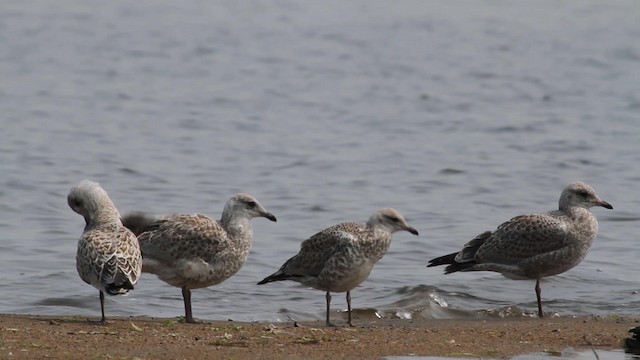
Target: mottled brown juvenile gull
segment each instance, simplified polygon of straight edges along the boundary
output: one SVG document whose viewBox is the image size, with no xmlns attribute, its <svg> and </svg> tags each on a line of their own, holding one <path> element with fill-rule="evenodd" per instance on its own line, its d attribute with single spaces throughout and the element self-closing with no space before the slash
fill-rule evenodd
<svg viewBox="0 0 640 360">
<path fill-rule="evenodd" d="M 536 279 L 535 287 L 537 299 L 539 317 L 543 317 L 541 298 L 540 279 L 565 272 L 579 264 L 586 255 L 598 231 L 597 219 L 588 209 L 594 206 L 601 206 L 608 209 L 613 209 L 609 203 L 600 199 L 592 187 L 582 182 L 570 183 L 562 192 L 559 201 L 559 209 L 548 212 L 517 216 L 499 226 L 496 230 L 484 232 L 465 244 L 461 251 L 430 260 L 428 266 L 448 265 L 445 269 L 445 274 L 461 271 L 491 271 L 498 272 L 509 279 Z"/>
<path fill-rule="evenodd" d="M 143 272 L 156 274 L 158 278 L 173 286 L 181 288 L 185 307 L 185 322 L 195 323 L 192 313 L 191 302 L 191 289 L 203 288 L 221 283 L 239 271 L 246 260 L 252 243 L 252 229 L 249 221 L 255 217 L 264 217 L 275 222 L 276 217 L 264 209 L 252 195 L 241 193 L 233 195 L 227 202 L 222 213 L 221 220 L 217 221 L 201 214 L 190 215 L 186 214 L 171 215 L 155 222 L 152 216 L 146 216 L 138 212 L 123 217 L 124 224 L 139 230 L 145 221 L 150 221 L 138 237 L 143 255 Z"/>
<path fill-rule="evenodd" d="M 76 212 L 84 217 L 86 225 L 77 247 L 76 264 L 77 270 L 82 280 L 98 289 L 102 314 L 101 323 L 106 323 L 104 308 L 104 292 L 111 295 L 125 294 L 134 287 L 141 273 L 142 261 L 140 249 L 135 235 L 122 224 L 118 211 L 106 192 L 102 189 L 98 183 L 87 180 L 83 180 L 71 188 L 67 198 L 69 206 Z"/>
<path fill-rule="evenodd" d="M 326 326 L 333 326 L 330 321 L 330 310 L 331 292 L 346 292 L 346 298 L 348 309 L 348 325 L 353 326 L 351 316 L 351 300 L 350 291 L 364 281 L 369 275 L 375 263 L 381 259 L 390 247 L 391 234 L 402 229 L 418 236 L 417 230 L 407 224 L 404 218 L 398 211 L 386 207 L 373 213 L 366 224 L 351 222 L 339 224 L 328 228 L 303 241 L 299 253 L 286 261 L 278 271 L 259 282 L 258 285 L 275 281 L 292 280 L 319 290 L 326 291 Z"/>
</svg>

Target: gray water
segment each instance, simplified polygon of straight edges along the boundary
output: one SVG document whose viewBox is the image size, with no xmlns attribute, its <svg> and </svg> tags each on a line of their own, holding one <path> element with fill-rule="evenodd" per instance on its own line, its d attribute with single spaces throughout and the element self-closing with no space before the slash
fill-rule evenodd
<svg viewBox="0 0 640 360">
<path fill-rule="evenodd" d="M 493 273 L 442 274 L 442 268 L 425 268 L 428 259 L 457 250 L 464 242 L 517 214 L 554 209 L 561 190 L 569 181 L 587 180 L 615 209 L 594 208 L 601 231 L 585 261 L 571 271 L 545 280 L 542 285 L 545 310 L 560 315 L 640 315 L 639 241 L 640 197 L 640 1 L 435 2 L 331 1 L 315 2 L 259 1 L 54 1 L 7 0 L 0 3 L 0 313 L 99 316 L 98 291 L 80 280 L 75 269 L 75 247 L 85 222 L 66 205 L 66 195 L 72 184 L 86 177 L 100 182 L 123 214 L 129 211 L 204 213 L 218 219 L 226 199 L 237 191 L 249 192 L 278 217 L 278 223 L 254 219 L 254 248 L 240 273 L 218 286 L 193 291 L 193 305 L 196 318 L 275 321 L 323 319 L 325 294 L 290 282 L 254 285 L 298 251 L 300 242 L 322 228 L 348 220 L 365 221 L 377 207 L 395 207 L 421 234 L 396 233 L 391 249 L 352 295 L 358 319 L 378 317 L 412 319 L 534 315 L 535 309 L 534 281 L 511 281 Z M 129 296 L 107 298 L 107 316 L 145 315 L 171 318 L 184 314 L 180 291 L 146 273 Z M 338 311 L 346 307 L 343 294 L 335 294 L 332 306 Z"/>
<path fill-rule="evenodd" d="M 571 348 L 567 348 L 559 352 L 557 351 L 537 353 L 518 355 L 510 359 L 513 360 L 537 360 L 560 359 L 585 360 L 636 360 L 640 359 L 640 356 L 624 352 L 620 350 L 587 350 L 577 351 Z M 471 357 L 454 357 L 408 356 L 388 356 L 390 357 L 385 357 L 381 360 L 466 360 Z"/>
</svg>

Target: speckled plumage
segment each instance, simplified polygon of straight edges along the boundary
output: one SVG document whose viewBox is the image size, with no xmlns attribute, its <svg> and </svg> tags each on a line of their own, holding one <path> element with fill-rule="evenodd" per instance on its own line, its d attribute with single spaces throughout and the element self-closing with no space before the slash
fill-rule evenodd
<svg viewBox="0 0 640 360">
<path fill-rule="evenodd" d="M 292 280 L 319 290 L 326 291 L 327 303 L 326 324 L 330 327 L 329 314 L 331 292 L 347 292 L 348 316 L 348 324 L 352 327 L 351 314 L 350 291 L 357 286 L 367 278 L 376 262 L 382 258 L 389 248 L 392 233 L 402 230 L 418 235 L 417 231 L 408 225 L 402 215 L 394 209 L 387 208 L 375 211 L 366 224 L 351 222 L 339 224 L 328 228 L 303 241 L 299 253 L 288 260 L 278 271 L 259 282 L 259 285 L 274 281 Z"/>
<path fill-rule="evenodd" d="M 105 323 L 104 306 L 104 292 L 111 295 L 126 294 L 136 283 L 141 273 L 142 261 L 139 245 L 134 234 L 122 225 L 119 214 L 115 206 L 106 193 L 99 184 L 88 180 L 83 180 L 70 189 L 67 200 L 70 207 L 85 218 L 86 225 L 77 247 L 76 266 L 81 279 L 99 290 L 102 314 L 101 322 Z"/>
<path fill-rule="evenodd" d="M 484 232 L 465 244 L 461 251 L 432 259 L 428 266 L 448 265 L 445 269 L 445 274 L 461 271 L 493 271 L 498 272 L 511 279 L 536 279 L 536 290 L 539 316 L 543 317 L 539 282 L 541 278 L 562 273 L 574 267 L 583 260 L 598 232 L 597 218 L 588 209 L 593 206 L 601 206 L 612 210 L 611 205 L 599 198 L 592 187 L 582 182 L 575 182 L 568 185 L 563 191 L 560 197 L 558 210 L 541 213 L 517 216 L 498 226 L 496 230 Z"/>
<path fill-rule="evenodd" d="M 226 204 L 220 222 L 201 214 L 190 215 L 184 214 L 171 215 L 156 221 L 152 217 L 134 213 L 123 218 L 125 225 L 140 229 L 142 221 L 150 221 L 144 226 L 145 230 L 138 236 L 143 256 L 143 272 L 156 274 L 160 279 L 173 286 L 181 288 L 185 304 L 185 316 L 187 322 L 195 322 L 191 312 L 190 290 L 219 284 L 233 275 L 240 269 L 246 260 L 252 243 L 252 232 L 250 220 L 255 217 L 264 217 L 276 222 L 275 216 L 265 210 L 252 195 L 240 193 L 231 197 Z"/>
</svg>

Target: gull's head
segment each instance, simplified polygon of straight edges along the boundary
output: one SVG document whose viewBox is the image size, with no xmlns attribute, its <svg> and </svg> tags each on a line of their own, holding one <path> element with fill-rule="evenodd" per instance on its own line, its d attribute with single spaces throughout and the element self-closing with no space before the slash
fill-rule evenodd
<svg viewBox="0 0 640 360">
<path fill-rule="evenodd" d="M 95 217 L 100 210 L 106 207 L 115 208 L 105 190 L 101 187 L 99 183 L 88 180 L 82 180 L 73 186 L 69 192 L 67 198 L 68 204 L 72 210 L 84 217 L 87 223 L 88 223 L 90 219 Z"/>
<path fill-rule="evenodd" d="M 407 231 L 415 235 L 418 235 L 418 231 L 414 228 L 408 225 L 402 214 L 396 210 L 391 208 L 384 208 L 378 210 L 372 214 L 367 223 L 371 228 L 380 228 L 390 233 L 393 233 L 399 231 Z"/>
<path fill-rule="evenodd" d="M 256 198 L 251 195 L 244 193 L 239 193 L 232 196 L 227 202 L 223 214 L 223 218 L 225 215 L 233 217 L 240 216 L 250 219 L 256 217 L 263 217 L 275 222 L 277 221 L 276 217 L 265 209 L 257 200 Z"/>
<path fill-rule="evenodd" d="M 591 186 L 583 182 L 572 182 L 563 191 L 560 197 L 559 204 L 559 209 L 564 210 L 570 207 L 581 207 L 587 209 L 594 206 L 600 206 L 609 209 L 613 209 L 612 205 L 600 198 Z"/>
</svg>

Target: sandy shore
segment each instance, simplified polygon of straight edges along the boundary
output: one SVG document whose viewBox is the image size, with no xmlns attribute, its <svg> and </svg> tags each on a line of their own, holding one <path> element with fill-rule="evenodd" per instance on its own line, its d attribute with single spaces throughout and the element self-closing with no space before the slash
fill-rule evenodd
<svg viewBox="0 0 640 360">
<path fill-rule="evenodd" d="M 606 317 L 488 320 L 428 320 L 416 322 L 400 321 L 379 321 L 362 324 L 355 328 L 339 327 L 326 329 L 321 322 L 304 323 L 295 328 L 293 323 L 248 323 L 217 321 L 193 325 L 180 323 L 172 319 L 126 318 L 112 318 L 107 325 L 92 324 L 79 317 L 52 317 L 21 315 L 0 315 L 0 358 L 25 359 L 204 359 L 349 359 L 356 358 L 377 359 L 388 355 L 457 356 L 499 358 L 518 354 L 547 351 L 555 352 L 570 347 L 577 349 L 621 349 L 630 328 L 640 325 L 640 319 Z"/>
</svg>

